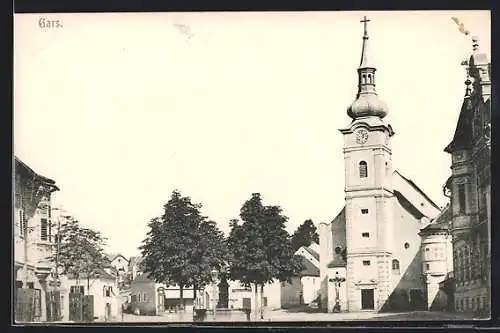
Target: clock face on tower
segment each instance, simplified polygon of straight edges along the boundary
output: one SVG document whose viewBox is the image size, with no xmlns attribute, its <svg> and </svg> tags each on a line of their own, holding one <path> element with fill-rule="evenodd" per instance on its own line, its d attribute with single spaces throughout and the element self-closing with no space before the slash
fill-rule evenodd
<svg viewBox="0 0 500 333">
<path fill-rule="evenodd" d="M 356 137 L 356 142 L 359 144 L 365 144 L 368 139 L 368 131 L 365 129 L 360 129 L 355 132 Z"/>
</svg>

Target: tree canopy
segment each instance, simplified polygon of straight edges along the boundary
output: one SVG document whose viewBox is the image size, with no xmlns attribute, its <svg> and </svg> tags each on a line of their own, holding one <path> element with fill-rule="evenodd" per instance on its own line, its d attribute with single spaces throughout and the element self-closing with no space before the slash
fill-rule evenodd
<svg viewBox="0 0 500 333">
<path fill-rule="evenodd" d="M 289 281 L 291 277 L 297 275 L 302 269 L 302 265 L 299 259 L 294 256 L 291 245 L 291 239 L 285 228 L 287 217 L 283 215 L 280 206 L 263 206 L 260 193 L 253 193 L 250 199 L 245 202 L 240 211 L 241 224 L 236 220 L 231 221 L 231 231 L 227 241 L 230 254 L 230 273 L 231 279 L 240 281 L 246 285 L 254 285 L 256 295 L 258 284 L 261 288 L 261 299 L 263 295 L 263 288 L 265 284 L 270 283 L 275 279 L 282 281 Z M 261 317 L 263 316 L 261 306 Z"/>
<path fill-rule="evenodd" d="M 254 193 L 250 199 L 244 203 L 240 211 L 240 216 L 243 224 L 238 224 L 236 220 L 231 221 L 231 232 L 228 239 L 228 245 L 231 255 L 230 271 L 232 279 L 237 279 L 246 284 L 254 283 L 259 284 L 265 284 L 277 279 L 284 281 L 288 280 L 301 269 L 301 265 L 293 255 L 290 237 L 284 226 L 288 218 L 283 215 L 280 206 L 263 206 L 260 193 Z"/>
<path fill-rule="evenodd" d="M 292 236 L 292 247 L 294 252 L 298 250 L 301 246 L 309 246 L 313 242 L 319 243 L 319 236 L 317 232 L 317 229 L 311 219 L 307 219 L 299 226 Z"/>
<path fill-rule="evenodd" d="M 55 254 L 50 257 L 51 262 L 57 263 L 58 268 L 61 268 L 63 274 L 75 277 L 78 280 L 83 277 L 88 281 L 92 278 L 96 278 L 103 269 L 109 266 L 110 263 L 104 252 L 104 248 L 107 240 L 100 232 L 89 228 L 82 227 L 77 220 L 71 219 L 61 225 L 60 229 L 56 236 L 56 243 L 58 243 L 58 249 Z"/>
<path fill-rule="evenodd" d="M 207 220 L 200 212 L 201 204 L 194 204 L 189 197 L 181 195 L 180 191 L 174 190 L 168 202 L 164 206 L 164 214 L 160 217 L 154 218 L 148 223 L 149 230 L 141 248 L 143 257 L 142 265 L 145 273 L 149 273 L 154 280 L 169 285 L 176 285 L 180 288 L 181 296 L 181 303 L 183 303 L 182 294 L 184 288 L 190 286 L 197 288 L 202 286 L 210 281 L 210 270 L 219 269 L 225 264 L 227 253 L 222 232 L 217 227 L 215 222 Z"/>
</svg>

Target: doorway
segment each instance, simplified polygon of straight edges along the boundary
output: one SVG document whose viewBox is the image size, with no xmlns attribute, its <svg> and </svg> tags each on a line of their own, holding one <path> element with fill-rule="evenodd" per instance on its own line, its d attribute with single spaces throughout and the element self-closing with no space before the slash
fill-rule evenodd
<svg viewBox="0 0 500 333">
<path fill-rule="evenodd" d="M 427 308 L 427 304 L 426 299 L 422 290 L 418 289 L 411 289 L 410 292 L 410 306 L 412 310 L 426 310 Z"/>
<path fill-rule="evenodd" d="M 374 289 L 362 289 L 361 292 L 361 309 L 364 310 L 373 310 L 374 308 Z"/>
</svg>

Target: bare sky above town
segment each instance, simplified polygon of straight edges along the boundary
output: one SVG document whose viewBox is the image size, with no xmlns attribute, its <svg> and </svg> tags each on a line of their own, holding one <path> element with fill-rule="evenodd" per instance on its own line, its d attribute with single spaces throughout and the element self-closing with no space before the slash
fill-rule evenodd
<svg viewBox="0 0 500 333">
<path fill-rule="evenodd" d="M 228 220 L 239 216 L 239 209 L 252 192 L 261 192 L 265 204 L 279 204 L 289 218 L 288 229 L 290 233 L 308 217 L 316 223 L 330 221 L 344 205 L 344 170 L 340 129 L 350 124 L 345 110 L 355 98 L 363 28 L 360 21 L 365 14 L 372 20 L 368 25 L 374 62 L 377 67 L 377 90 L 390 109 L 387 119 L 396 132 L 392 142 L 394 167 L 417 184 L 441 207 L 448 201 L 442 194 L 442 186 L 450 173 L 450 158 L 443 150 L 452 138 L 464 94 L 465 68 L 459 64 L 473 51 L 470 37 L 461 33 L 450 17 L 458 17 L 472 34 L 479 37 L 480 48 L 490 55 L 490 13 L 486 11 L 420 12 L 154 13 L 16 15 L 14 22 L 14 153 L 37 172 L 56 181 L 61 190 L 54 195 L 54 203 L 75 215 L 82 223 L 100 230 L 108 237 L 109 250 L 133 256 L 144 238 L 150 218 L 161 215 L 163 205 L 175 188 L 203 205 L 202 213 L 216 221 L 223 232 L 228 232 Z M 38 24 L 40 17 L 61 21 L 63 28 L 41 29 Z"/>
</svg>

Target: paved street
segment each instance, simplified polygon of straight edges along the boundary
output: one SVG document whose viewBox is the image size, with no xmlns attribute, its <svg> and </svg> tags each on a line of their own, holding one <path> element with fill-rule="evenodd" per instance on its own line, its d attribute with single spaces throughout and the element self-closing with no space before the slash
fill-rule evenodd
<svg viewBox="0 0 500 333">
<path fill-rule="evenodd" d="M 397 313 L 378 313 L 368 312 L 346 313 L 307 313 L 289 312 L 282 310 L 266 312 L 264 320 L 259 320 L 259 322 L 283 322 L 304 321 L 308 322 L 325 321 L 354 321 L 358 320 L 395 321 L 422 321 L 426 320 L 431 321 L 464 320 L 470 320 L 475 318 L 472 314 L 456 313 L 434 312 L 421 311 Z M 151 323 L 177 323 L 181 322 L 192 323 L 192 313 L 165 313 L 157 316 L 138 316 L 130 314 L 125 314 L 123 322 L 128 323 L 150 322 Z M 227 321 L 227 317 L 219 316 L 216 321 L 221 322 Z M 208 314 L 206 322 L 213 322 L 213 318 Z M 122 322 L 121 319 L 115 319 L 114 322 Z M 242 323 L 246 322 L 241 320 Z"/>
</svg>

